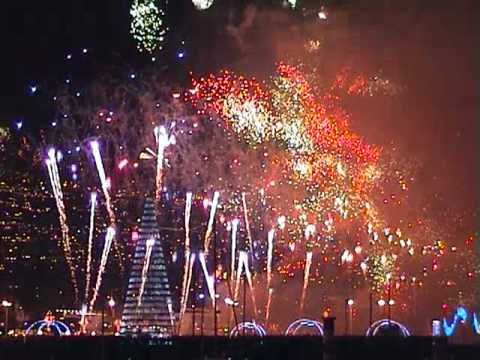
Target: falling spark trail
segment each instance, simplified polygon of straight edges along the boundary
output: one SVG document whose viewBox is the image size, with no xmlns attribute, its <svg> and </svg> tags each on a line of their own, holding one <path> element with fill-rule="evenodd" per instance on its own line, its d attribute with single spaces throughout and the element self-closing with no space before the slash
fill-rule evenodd
<svg viewBox="0 0 480 360">
<path fill-rule="evenodd" d="M 93 247 L 94 223 L 95 215 L 96 199 L 97 195 L 94 191 L 91 195 L 90 223 L 89 229 L 88 246 L 87 253 L 86 274 L 85 297 L 85 303 L 87 303 L 89 294 L 91 274 L 92 247 Z"/>
<path fill-rule="evenodd" d="M 253 307 L 254 309 L 253 319 L 255 319 L 257 314 L 257 308 L 252 279 L 251 273 L 249 268 L 248 259 L 247 253 L 245 253 L 244 260 L 244 268 L 247 278 L 250 289 Z"/>
<path fill-rule="evenodd" d="M 240 286 L 241 275 L 242 275 L 243 261 L 241 257 L 243 252 L 240 252 L 240 255 L 238 261 L 238 267 L 236 271 L 236 278 L 234 294 L 234 301 L 236 301 L 238 297 Z"/>
<path fill-rule="evenodd" d="M 265 324 L 268 325 L 269 318 L 270 312 L 271 299 L 273 290 L 271 287 L 272 273 L 272 266 L 273 250 L 274 230 L 272 229 L 268 232 L 268 236 L 267 240 L 268 244 L 267 253 L 267 289 L 268 295 L 265 314 Z"/>
<path fill-rule="evenodd" d="M 182 297 L 180 301 L 181 304 L 186 303 L 186 299 L 188 296 L 187 283 L 189 275 L 189 270 L 192 266 L 189 264 L 191 255 L 190 250 L 190 223 L 192 200 L 192 193 L 188 191 L 186 195 L 185 216 L 185 262 L 183 276 L 182 292 L 181 293 Z M 182 318 L 181 315 L 179 321 L 181 322 Z"/>
<path fill-rule="evenodd" d="M 110 227 L 115 228 L 116 226 L 116 219 L 115 214 L 113 209 L 112 200 L 109 191 L 109 187 L 105 172 L 101 155 L 98 141 L 91 141 L 90 144 L 92 152 L 101 184 L 103 194 L 105 198 L 105 202 L 108 214 L 109 215 Z M 120 245 L 116 238 L 114 241 L 114 249 L 118 255 L 120 268 L 123 272 L 123 262 L 122 262 Z"/>
<path fill-rule="evenodd" d="M 237 274 L 235 290 L 234 295 L 234 301 L 236 301 L 239 292 L 241 275 L 242 273 L 242 269 L 244 270 L 249 286 L 251 294 L 251 298 L 254 310 L 253 318 L 255 318 L 257 313 L 256 299 L 255 298 L 253 284 L 248 262 L 248 253 L 245 251 L 239 251 L 239 258 L 237 270 Z"/>
<path fill-rule="evenodd" d="M 300 310 L 303 311 L 308 285 L 310 272 L 310 268 L 312 263 L 312 259 L 313 253 L 309 250 L 306 254 L 306 259 L 304 275 L 304 281 L 301 298 L 300 306 Z"/>
<path fill-rule="evenodd" d="M 185 217 L 185 250 L 191 251 L 190 250 L 190 219 L 191 215 L 192 199 L 192 193 L 188 192 L 186 195 Z"/>
<path fill-rule="evenodd" d="M 268 232 L 268 238 L 267 259 L 267 290 L 269 290 L 271 285 L 272 275 L 272 267 L 273 249 L 274 231 L 273 229 Z"/>
<path fill-rule="evenodd" d="M 142 270 L 142 281 L 140 286 L 138 298 L 138 302 L 137 306 L 141 306 L 145 286 L 147 278 L 150 261 L 151 256 L 154 244 L 155 244 L 155 240 L 156 239 L 152 238 L 147 240 L 146 245 L 146 249 L 144 262 Z"/>
<path fill-rule="evenodd" d="M 107 211 L 109 216 L 110 224 L 111 227 L 115 227 L 116 221 L 115 215 L 113 209 L 111 198 L 109 192 L 109 188 L 101 155 L 99 147 L 99 143 L 96 141 L 91 141 L 90 144 L 94 158 L 97 170 L 100 180 L 102 189 L 106 202 Z"/>
<path fill-rule="evenodd" d="M 163 171 L 164 153 L 166 148 L 171 144 L 175 144 L 175 138 L 171 135 L 169 136 L 165 127 L 163 126 L 156 126 L 154 129 L 154 133 L 157 144 L 157 155 L 156 178 L 156 189 L 155 196 L 157 203 L 160 199 L 161 190 L 162 188 Z M 173 128 L 174 124 L 173 122 L 170 128 Z"/>
<path fill-rule="evenodd" d="M 273 290 L 274 289 L 270 288 L 268 290 L 268 295 L 266 307 L 265 324 L 266 327 L 268 327 L 268 326 L 270 315 L 271 302 L 272 298 Z"/>
<path fill-rule="evenodd" d="M 204 243 L 204 251 L 208 256 L 208 252 L 212 233 L 214 220 L 219 198 L 219 192 L 215 190 L 212 203 L 210 211 L 209 219 L 207 227 L 207 230 L 205 234 Z"/>
<path fill-rule="evenodd" d="M 81 318 L 79 324 L 80 324 L 80 328 L 81 334 L 85 334 L 86 332 L 86 325 L 87 327 L 86 316 L 88 311 L 87 309 L 87 305 L 85 304 L 83 304 L 80 311 Z"/>
<path fill-rule="evenodd" d="M 169 313 L 171 326 L 173 330 L 175 327 L 175 320 L 174 315 L 172 302 L 171 298 L 168 298 L 167 301 L 167 305 Z"/>
<path fill-rule="evenodd" d="M 97 296 L 101 286 L 103 273 L 104 273 L 108 258 L 108 257 L 113 239 L 115 236 L 115 231 L 113 227 L 109 227 L 106 234 L 105 238 L 105 242 L 103 250 L 100 264 L 96 281 L 96 285 L 94 291 L 92 299 L 90 303 L 90 311 L 92 311 L 96 301 Z"/>
<path fill-rule="evenodd" d="M 235 270 L 236 250 L 237 234 L 239 222 L 239 219 L 236 219 L 232 220 L 232 233 L 231 254 L 231 274 L 230 278 L 232 282 L 233 281 L 235 276 Z"/>
<path fill-rule="evenodd" d="M 180 309 L 179 320 L 179 333 L 180 333 L 182 321 L 185 313 L 188 300 L 188 294 L 190 287 L 192 276 L 193 271 L 193 267 L 195 260 L 195 254 L 191 254 L 189 259 L 188 260 L 187 282 L 185 289 L 185 291 L 182 295 L 182 300 Z"/>
<path fill-rule="evenodd" d="M 199 252 L 199 260 L 207 283 L 207 287 L 211 298 L 212 300 L 212 305 L 214 306 L 216 300 L 214 288 L 214 281 L 213 276 L 209 275 L 206 263 L 205 256 L 203 252 Z"/>
<path fill-rule="evenodd" d="M 56 152 L 54 148 L 48 150 L 48 158 L 46 162 L 50 180 L 56 203 L 57 209 L 59 213 L 59 219 L 62 236 L 62 244 L 67 264 L 74 289 L 75 296 L 75 300 L 78 300 L 78 289 L 75 272 L 72 262 L 71 248 L 70 244 L 69 231 L 63 198 L 63 194 L 61 186 L 56 157 Z"/>
<path fill-rule="evenodd" d="M 253 255 L 253 244 L 251 232 L 249 224 L 248 215 L 248 213 L 246 201 L 246 194 L 244 193 L 242 193 L 242 199 L 244 215 L 246 229 L 247 231 L 247 235 L 249 243 L 250 250 Z"/>
</svg>

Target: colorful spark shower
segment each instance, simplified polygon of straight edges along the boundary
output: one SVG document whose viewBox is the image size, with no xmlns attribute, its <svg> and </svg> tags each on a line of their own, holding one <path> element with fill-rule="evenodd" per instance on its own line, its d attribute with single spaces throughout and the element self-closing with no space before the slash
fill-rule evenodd
<svg viewBox="0 0 480 360">
<path fill-rule="evenodd" d="M 161 195 L 172 185 L 184 184 L 184 188 L 191 188 L 190 177 L 183 173 L 198 166 L 186 151 L 201 153 L 206 165 L 219 172 L 219 162 L 225 159 L 230 169 L 240 169 L 230 174 L 209 172 L 204 179 L 199 171 L 192 173 L 206 188 L 202 201 L 206 219 L 202 244 L 192 243 L 190 226 L 194 196 L 192 192 L 186 192 L 184 219 L 185 236 L 183 247 L 179 329 L 195 284 L 194 268 L 197 261 L 210 299 L 215 299 L 212 271 L 217 271 L 218 281 L 229 278 L 234 290 L 233 299 L 238 300 L 242 275 L 246 276 L 254 311 L 257 316 L 257 298 L 261 297 L 258 289 L 266 289 L 265 318 L 270 320 L 280 292 L 277 283 L 298 275 L 303 280 L 297 300 L 300 313 L 308 309 L 309 293 L 314 292 L 314 284 L 345 282 L 358 288 L 367 287 L 382 297 L 390 286 L 397 294 L 412 285 L 405 279 L 418 279 L 417 272 L 407 273 L 415 254 L 425 255 L 426 262 L 433 251 L 419 249 L 412 239 L 412 231 L 391 226 L 383 211 L 385 204 L 377 195 L 389 181 L 398 183 L 402 191 L 406 190 L 407 177 L 402 170 L 398 179 L 388 163 L 384 161 L 380 149 L 370 145 L 349 129 L 349 116 L 341 107 L 335 91 L 350 87 L 337 79 L 325 96 L 315 92 L 308 74 L 299 67 L 281 63 L 269 83 L 261 83 L 226 71 L 193 81 L 193 88 L 185 95 L 200 115 L 192 118 L 192 123 L 179 121 L 174 112 L 164 117 L 172 125 L 156 126 L 145 131 L 145 141 L 134 147 L 141 150 L 140 159 L 156 159 L 150 177 L 154 179 L 157 211 L 162 211 L 164 200 Z M 111 225 L 115 224 L 112 191 L 104 166 L 112 160 L 101 156 L 98 140 L 90 144 Z M 215 137 L 215 152 L 207 153 L 202 142 L 191 143 L 187 135 L 200 126 L 203 116 L 217 121 L 225 140 Z M 219 220 L 217 232 L 228 231 L 228 241 L 219 240 L 220 257 L 227 255 L 228 262 L 213 270 L 210 250 L 215 220 Z M 134 168 L 124 155 L 115 156 L 117 175 Z M 225 178 L 222 182 L 209 183 L 214 176 Z M 246 149 L 244 158 L 237 157 L 243 145 Z M 222 276 L 220 270 L 230 267 L 230 274 Z M 171 144 L 176 144 L 166 158 L 165 151 Z M 226 143 L 234 145 L 230 153 L 224 149 Z M 254 177 L 248 175 L 255 167 L 260 168 Z M 156 146 L 151 146 L 152 129 Z"/>
<path fill-rule="evenodd" d="M 253 317 L 258 319 L 265 308 L 264 321 L 275 327 L 277 304 L 287 300 L 298 305 L 298 313 L 307 314 L 320 285 L 327 293 L 353 289 L 365 289 L 384 299 L 390 289 L 394 296 L 408 296 L 408 289 L 424 286 L 426 274 L 435 274 L 443 263 L 442 257 L 448 252 L 444 243 L 421 238 L 418 224 L 390 218 L 389 209 L 406 200 L 403 195 L 413 180 L 401 164 L 391 161 L 384 149 L 369 144 L 350 129 L 350 115 L 341 108 L 338 92 L 344 91 L 349 95 L 365 95 L 356 84 L 355 91 L 337 79 L 323 94 L 316 88 L 314 78 L 302 65 L 296 66 L 280 63 L 275 74 L 265 83 L 226 71 L 193 80 L 193 87 L 185 93 L 186 103 L 181 103 L 179 93 L 170 96 L 180 109 L 167 111 L 160 116 L 148 114 L 149 121 L 138 137 L 125 126 L 105 120 L 100 134 L 87 134 L 82 142 L 90 145 L 95 165 L 89 165 L 99 179 L 110 226 L 124 227 L 116 217 L 126 216 L 118 200 L 122 197 L 142 197 L 151 186 L 155 194 L 157 217 L 162 220 L 170 207 L 184 206 L 184 236 L 177 238 L 178 245 L 166 244 L 172 250 L 171 259 L 183 269 L 179 283 L 179 320 L 177 325 L 180 332 L 188 307 L 199 288 L 210 297 L 213 303 L 226 292 L 226 280 L 233 289 L 233 303 L 239 301 L 242 276 L 249 291 Z M 105 244 L 90 309 L 95 305 L 111 245 L 125 245 L 124 238 L 113 236 Z M 86 263 L 86 298 L 89 294 L 93 223 L 91 221 Z M 284 296 L 282 288 L 298 282 L 298 290 L 294 295 Z M 108 137 L 108 127 L 118 127 L 122 137 L 113 140 Z M 211 253 L 213 232 L 217 235 L 217 267 Z M 155 100 L 144 108 L 160 108 L 169 106 Z M 184 107 L 192 105 L 198 114 L 192 116 Z M 162 231 L 180 231 L 181 224 L 173 230 L 168 223 Z M 120 266 L 125 266 L 126 255 L 120 259 Z M 132 152 L 126 149 L 125 143 L 131 144 Z M 147 258 L 143 271 L 149 271 Z M 157 125 L 159 117 L 166 126 Z M 63 205 L 57 204 L 60 214 Z"/>
<path fill-rule="evenodd" d="M 349 116 L 339 105 L 339 98 L 331 93 L 321 96 L 315 94 L 307 78 L 298 67 L 280 62 L 269 86 L 224 70 L 219 74 L 193 80 L 193 88 L 186 96 L 196 109 L 199 115 L 218 116 L 226 128 L 255 150 L 263 151 L 265 157 L 270 157 L 281 167 L 280 177 L 272 178 L 265 169 L 265 184 L 260 190 L 263 205 L 270 201 L 269 205 L 277 213 L 286 213 L 278 218 L 280 228 L 288 224 L 287 230 L 290 236 L 289 247 L 293 257 L 297 249 L 306 249 L 306 260 L 303 264 L 304 272 L 304 282 L 300 304 L 303 309 L 309 283 L 314 252 L 324 253 L 341 250 L 329 242 L 338 237 L 337 232 L 347 230 L 355 233 L 349 236 L 356 240 L 342 246 L 358 249 L 354 260 L 366 276 L 372 289 L 378 292 L 385 291 L 386 285 L 385 279 L 401 272 L 396 261 L 401 254 L 413 255 L 413 244 L 402 237 L 401 231 L 397 230 L 398 236 L 387 234 L 380 239 L 378 233 L 385 231 L 386 219 L 381 216 L 376 205 L 376 191 L 390 171 L 380 161 L 380 150 L 368 144 L 349 129 Z M 246 192 L 242 192 L 241 201 L 247 235 L 246 247 L 252 255 L 254 250 L 246 200 Z M 267 284 L 271 281 L 272 250 L 267 248 Z M 293 263 L 279 268 L 280 272 L 291 273 Z M 305 242 L 300 242 L 300 229 L 306 225 Z M 369 233 L 374 235 L 368 242 L 362 241 Z M 333 84 L 331 90 L 341 87 L 337 82 Z M 234 273 L 234 265 L 231 265 L 231 277 Z M 232 240 L 236 231 L 233 225 Z M 238 264 L 244 266 L 245 259 Z M 332 254 L 332 259 L 339 255 Z"/>
<path fill-rule="evenodd" d="M 68 325 L 72 334 L 99 335 L 100 311 L 106 310 L 102 335 L 138 335 L 152 331 L 161 336 L 251 334 L 283 335 L 291 322 L 291 334 L 321 333 L 321 316 L 328 313 L 337 318 L 337 328 L 356 335 L 370 322 L 389 317 L 407 326 L 416 335 L 424 335 L 432 318 L 446 319 L 438 324 L 443 335 L 462 337 L 463 330 L 479 332 L 480 282 L 480 255 L 475 163 L 475 103 L 471 56 L 472 14 L 469 4 L 454 10 L 435 1 L 427 8 L 412 1 L 407 12 L 398 1 L 364 2 L 293 0 L 256 1 L 174 0 L 130 0 L 118 1 L 63 2 L 54 8 L 23 5 L 29 16 L 8 1 L 3 11 L 16 26 L 7 28 L 3 86 L 7 101 L 0 108 L 0 299 L 11 304 L 0 332 L 15 336 L 45 308 Z M 73 322 L 81 316 L 80 328 Z"/>
<path fill-rule="evenodd" d="M 145 51 L 149 53 L 162 49 L 162 44 L 167 30 L 163 26 L 163 18 L 164 14 L 162 10 L 158 8 L 155 0 L 134 0 L 131 7 L 130 13 L 132 17 L 131 28 L 131 34 L 136 41 L 138 50 L 141 52 Z"/>
</svg>

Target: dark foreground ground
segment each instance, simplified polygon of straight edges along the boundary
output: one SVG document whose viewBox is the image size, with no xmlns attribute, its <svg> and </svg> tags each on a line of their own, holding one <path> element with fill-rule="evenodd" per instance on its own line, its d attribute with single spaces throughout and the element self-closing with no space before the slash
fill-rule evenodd
<svg viewBox="0 0 480 360">
<path fill-rule="evenodd" d="M 374 338 L 356 337 L 334 337 L 331 343 L 324 344 L 322 338 L 316 337 L 267 337 L 263 338 L 247 337 L 234 338 L 192 337 L 173 338 L 165 340 L 131 339 L 116 337 L 65 337 L 63 338 L 30 338 L 4 339 L 0 340 L 0 360 L 21 360 L 26 359 L 45 360 L 101 360 L 172 359 L 260 359 L 264 360 L 277 359 L 334 359 L 338 360 L 349 359 L 378 359 L 387 360 L 400 359 L 404 360 L 425 359 L 451 360 L 456 359 L 480 359 L 480 345 L 453 345 L 441 340 L 436 345 L 432 345 L 432 338 L 422 337 L 398 338 L 378 337 Z"/>
</svg>

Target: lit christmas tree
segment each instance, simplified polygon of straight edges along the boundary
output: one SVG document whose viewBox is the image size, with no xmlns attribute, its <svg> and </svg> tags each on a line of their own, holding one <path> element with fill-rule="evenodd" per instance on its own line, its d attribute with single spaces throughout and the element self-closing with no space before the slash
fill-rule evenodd
<svg viewBox="0 0 480 360">
<path fill-rule="evenodd" d="M 139 237 L 136 247 L 126 297 L 122 318 L 120 331 L 121 335 L 166 337 L 173 335 L 175 327 L 175 318 L 172 306 L 172 300 L 163 250 L 155 214 L 155 208 L 153 199 L 146 199 Z"/>
</svg>

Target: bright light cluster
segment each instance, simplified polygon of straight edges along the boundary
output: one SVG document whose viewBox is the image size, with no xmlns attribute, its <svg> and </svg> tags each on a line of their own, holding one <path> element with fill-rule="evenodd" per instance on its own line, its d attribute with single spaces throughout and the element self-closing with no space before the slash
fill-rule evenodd
<svg viewBox="0 0 480 360">
<path fill-rule="evenodd" d="M 266 324 L 275 311 L 275 303 L 283 294 L 277 276 L 285 283 L 296 277 L 303 287 L 296 300 L 300 308 L 308 309 L 310 293 L 318 286 L 328 292 L 327 288 L 368 287 L 383 299 L 390 290 L 399 309 L 404 305 L 397 296 L 407 288 L 419 288 L 429 283 L 439 283 L 450 289 L 461 289 L 455 277 L 475 278 L 477 274 L 470 257 L 465 256 L 465 263 L 455 264 L 455 272 L 447 273 L 445 254 L 457 252 L 457 247 L 449 248 L 443 234 L 422 236 L 414 227 L 426 218 L 393 221 L 395 206 L 406 199 L 402 194 L 414 180 L 408 168 L 411 164 L 388 162 L 388 148 L 382 151 L 368 144 L 351 130 L 349 117 L 340 104 L 340 97 L 350 95 L 369 96 L 373 94 L 390 95 L 387 80 L 340 74 L 329 88 L 305 65 L 297 66 L 281 63 L 269 81 L 265 83 L 226 71 L 194 80 L 187 97 L 201 117 L 186 112 L 178 89 L 157 90 L 158 80 L 144 81 L 133 97 L 155 94 L 138 109 L 121 96 L 102 100 L 87 116 L 95 133 L 88 136 L 102 141 L 101 154 L 99 142 L 93 141 L 90 145 L 98 178 L 84 175 L 75 183 L 65 180 L 61 186 L 73 192 L 88 178 L 87 190 L 97 181 L 113 229 L 118 215 L 119 235 L 106 239 L 102 261 L 106 261 L 111 246 L 122 240 L 123 222 L 128 215 L 121 210 L 124 198 L 143 196 L 147 184 L 155 177 L 158 211 L 179 215 L 163 207 L 164 203 L 182 204 L 181 189 L 189 189 L 185 203 L 185 248 L 183 258 L 175 248 L 170 254 L 173 262 L 181 261 L 184 265 L 180 316 L 185 313 L 193 283 L 192 268 L 201 266 L 206 289 L 214 300 L 213 272 L 220 281 L 230 278 L 237 294 L 229 305 L 236 306 L 243 273 L 253 294 L 251 302 L 256 309 L 255 288 L 264 280 L 262 291 L 268 295 L 264 312 Z M 62 169 L 75 174 L 93 168 L 76 159 L 87 136 L 80 130 L 73 141 L 59 151 L 51 154 L 50 165 L 64 156 Z M 192 209 L 203 204 L 205 218 L 210 214 L 200 254 L 196 241 L 190 245 L 190 217 Z M 217 245 L 223 260 L 216 272 L 211 266 L 209 249 L 215 214 L 218 221 L 214 227 L 220 234 Z M 87 275 L 94 262 L 92 244 L 93 224 L 91 220 L 88 248 L 93 258 L 87 260 Z M 176 127 L 155 127 L 158 118 L 176 121 Z M 72 242 L 72 251 L 77 253 L 82 240 L 64 237 Z M 129 227 L 138 240 L 137 223 Z M 135 74 L 130 73 L 129 82 L 135 86 Z M 90 279 L 86 278 L 86 291 L 88 300 Z M 131 114 L 140 120 L 133 127 Z M 156 170 L 145 176 L 156 161 Z M 179 141 L 164 154 L 165 147 Z M 414 246 L 410 237 L 422 242 Z M 263 295 L 258 297 L 259 309 L 262 305 Z M 58 209 L 60 218 L 64 216 L 61 205 Z M 52 187 L 55 193 L 58 187 L 55 181 Z M 128 258 L 120 255 L 120 264 Z M 395 227 L 400 225 L 407 235 Z M 66 254 L 66 260 L 75 256 Z M 428 264 L 415 265 L 426 260 Z"/>
<path fill-rule="evenodd" d="M 296 198 L 277 196 L 276 201 L 286 200 L 284 211 L 288 213 L 288 221 L 295 229 L 288 235 L 298 239 L 301 229 L 317 223 L 315 236 L 306 236 L 300 247 L 298 241 L 290 242 L 288 247 L 292 253 L 298 248 L 306 250 L 306 260 L 280 267 L 278 272 L 290 275 L 295 271 L 304 270 L 304 293 L 308 286 L 313 249 L 326 253 L 329 247 L 328 240 L 337 237 L 337 229 L 355 224 L 360 228 L 367 229 L 368 236 L 364 233 L 365 243 L 358 242 L 349 249 L 332 249 L 345 255 L 341 257 L 341 266 L 355 266 L 366 278 L 371 289 L 376 292 L 383 292 L 394 279 L 398 279 L 399 255 L 414 256 L 414 249 L 411 241 L 403 237 L 400 230 L 389 231 L 375 203 L 375 191 L 383 180 L 383 167 L 379 160 L 380 153 L 379 149 L 366 143 L 363 139 L 350 130 L 348 114 L 340 107 L 338 97 L 333 90 L 346 85 L 334 82 L 329 92 L 321 95 L 315 93 L 308 79 L 297 66 L 280 63 L 275 74 L 267 85 L 227 71 L 193 80 L 193 88 L 187 95 L 187 99 L 194 105 L 199 115 L 218 116 L 226 129 L 234 133 L 238 138 L 254 148 L 273 146 L 281 151 L 269 156 L 280 165 L 282 172 L 272 184 L 292 188 L 300 196 Z M 375 229 L 384 229 L 377 233 Z"/>
<path fill-rule="evenodd" d="M 236 75 L 228 71 L 198 79 L 193 79 L 193 89 L 188 96 L 200 115 L 213 114 L 220 116 L 226 126 L 247 143 L 253 146 L 274 144 L 286 151 L 283 161 L 285 182 L 297 184 L 307 190 L 303 199 L 294 204 L 301 212 L 304 219 L 308 213 L 314 213 L 318 221 L 327 222 L 325 229 L 332 231 L 332 220 L 328 213 L 338 213 L 343 220 L 365 212 L 366 195 L 372 184 L 371 167 L 375 168 L 379 154 L 378 149 L 364 143 L 362 139 L 349 130 L 347 119 L 341 111 L 329 111 L 334 106 L 325 99 L 317 99 L 306 78 L 297 67 L 280 63 L 269 87 L 264 86 L 255 80 Z"/>
<path fill-rule="evenodd" d="M 212 6 L 214 2 L 214 0 L 192 0 L 192 2 L 197 9 L 200 10 L 206 10 Z"/>
<path fill-rule="evenodd" d="M 163 22 L 162 18 L 164 15 L 163 11 L 157 7 L 154 0 L 134 0 L 130 12 L 132 17 L 131 28 L 131 34 L 136 41 L 138 50 L 141 52 L 145 51 L 149 53 L 152 53 L 157 50 L 161 50 L 166 30 L 163 26 Z"/>
</svg>

